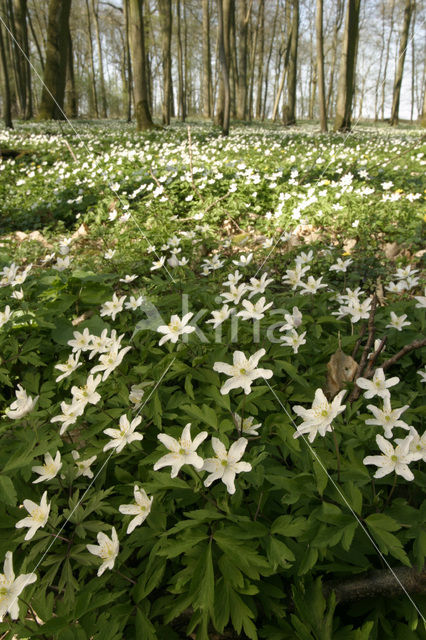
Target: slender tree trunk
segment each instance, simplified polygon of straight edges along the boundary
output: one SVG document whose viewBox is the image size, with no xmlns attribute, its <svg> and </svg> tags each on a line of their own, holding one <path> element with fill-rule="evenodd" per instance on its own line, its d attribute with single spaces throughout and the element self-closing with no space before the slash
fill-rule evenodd
<svg viewBox="0 0 426 640">
<path fill-rule="evenodd" d="M 28 12 L 27 16 L 28 22 L 33 40 L 39 57 L 41 69 L 44 73 L 44 60 L 41 49 L 39 41 L 35 32 L 31 16 L 32 15 Z"/>
<path fill-rule="evenodd" d="M 46 59 L 44 75 L 43 81 L 44 81 L 39 112 L 39 119 L 64 119 L 63 109 L 64 105 L 66 70 L 66 59 L 67 61 L 69 19 L 71 4 L 71 0 L 50 0 L 49 10 L 47 40 Z"/>
<path fill-rule="evenodd" d="M 248 25 L 250 15 L 251 5 L 248 9 L 247 0 L 241 0 L 238 4 L 238 11 L 237 15 L 238 23 L 238 64 L 237 87 L 237 102 L 236 115 L 239 120 L 245 120 L 247 112 L 247 47 Z"/>
<path fill-rule="evenodd" d="M 134 92 L 135 112 L 137 123 L 137 130 L 140 131 L 155 128 L 149 108 L 146 67 L 145 40 L 143 14 L 143 3 L 139 0 L 129 0 L 130 47 L 134 81 Z"/>
<path fill-rule="evenodd" d="M 382 14 L 382 20 L 381 43 L 381 49 L 379 57 L 379 66 L 377 78 L 375 88 L 375 92 L 374 119 L 376 123 L 379 118 L 378 105 L 379 107 L 379 91 L 381 76 L 385 45 L 385 10 L 384 5 L 382 0 L 381 8 Z"/>
<path fill-rule="evenodd" d="M 409 34 L 411 16 L 414 8 L 414 0 L 406 0 L 404 8 L 404 16 L 399 51 L 398 61 L 396 71 L 394 83 L 392 107 L 390 121 L 391 126 L 396 126 L 399 121 L 399 108 L 401 88 L 405 58 Z"/>
<path fill-rule="evenodd" d="M 66 90 L 66 113 L 69 118 L 74 119 L 78 117 L 78 100 L 75 80 L 74 65 L 74 56 L 72 39 L 70 30 L 68 27 L 68 44 L 67 67 Z"/>
<path fill-rule="evenodd" d="M 416 7 L 414 6 L 412 19 L 411 36 L 411 94 L 410 117 L 410 121 L 413 122 L 414 118 L 415 94 L 415 73 L 416 69 L 415 58 L 415 43 L 414 39 L 415 33 Z"/>
<path fill-rule="evenodd" d="M 272 30 L 272 35 L 267 59 L 265 69 L 265 74 L 264 93 L 262 115 L 262 121 L 265 119 L 266 115 L 267 100 L 269 80 L 269 70 L 271 58 L 272 56 L 276 30 L 279 8 L 279 0 L 277 0 L 276 9 L 274 16 Z"/>
<path fill-rule="evenodd" d="M 185 91 L 184 78 L 183 53 L 181 27 L 181 15 L 180 0 L 177 0 L 176 8 L 177 22 L 177 40 L 178 62 L 178 113 L 180 118 L 184 122 L 186 118 L 186 108 Z"/>
<path fill-rule="evenodd" d="M 317 0 L 316 13 L 316 34 L 317 56 L 317 68 L 318 88 L 319 110 L 320 124 L 321 132 L 327 132 L 327 118 L 325 94 L 324 62 L 323 17 L 323 0 Z"/>
<path fill-rule="evenodd" d="M 247 117 L 251 122 L 253 115 L 253 99 L 254 87 L 255 65 L 257 50 L 257 46 L 259 30 L 259 16 L 258 14 L 255 29 L 253 25 L 253 12 L 251 12 L 249 25 L 250 39 L 250 49 L 251 49 L 249 58 L 248 81 L 247 111 Z"/>
<path fill-rule="evenodd" d="M 209 4 L 209 0 L 203 0 L 202 5 L 202 45 L 203 67 L 202 81 L 203 101 L 203 116 L 206 118 L 210 118 L 212 114 L 211 108 L 212 98 L 212 89 L 211 85 L 212 81 L 210 47 L 210 25 Z"/>
<path fill-rule="evenodd" d="M 225 29 L 225 24 L 229 24 L 229 17 L 230 4 L 229 0 L 217 0 L 218 12 L 218 38 L 219 58 L 221 70 L 223 89 L 223 107 L 222 130 L 222 135 L 229 135 L 230 115 L 230 87 L 228 65 L 226 53 L 226 40 L 228 40 L 228 52 L 229 50 L 229 29 Z"/>
<path fill-rule="evenodd" d="M 130 50 L 129 39 L 129 19 L 128 0 L 123 0 L 123 5 L 125 28 L 125 59 L 127 63 L 127 72 L 126 76 L 127 80 L 126 85 L 127 97 L 126 110 L 127 122 L 130 123 L 132 114 L 132 97 L 133 91 L 132 84 L 132 70 Z"/>
<path fill-rule="evenodd" d="M 265 32 L 264 23 L 265 13 L 264 0 L 260 0 L 259 7 L 258 23 L 259 25 L 259 51 L 258 56 L 257 85 L 255 109 L 255 116 L 257 120 L 260 120 L 262 111 L 262 96 L 263 74 L 264 57 L 265 39 Z"/>
<path fill-rule="evenodd" d="M 16 86 L 20 109 L 20 114 L 23 119 L 29 119 L 33 117 L 31 76 L 31 69 L 29 61 L 29 53 L 27 23 L 27 0 L 14 0 L 10 3 L 11 17 L 11 24 L 12 30 L 15 40 L 13 49 L 15 61 L 14 67 L 15 73 Z"/>
<path fill-rule="evenodd" d="M 381 117 L 384 121 L 385 98 L 386 92 L 386 88 L 387 72 L 390 54 L 390 46 L 393 33 L 394 29 L 394 14 L 395 0 L 391 0 L 390 8 L 391 6 L 390 23 L 390 27 L 387 41 L 385 59 L 383 75 L 382 89 L 381 110 Z"/>
<path fill-rule="evenodd" d="M 354 90 L 354 84 L 359 22 L 360 0 L 348 0 L 345 28 L 344 36 L 343 40 L 336 109 L 336 115 L 334 127 L 335 131 L 349 131 L 351 127 L 352 106 L 352 102 Z"/>
<path fill-rule="evenodd" d="M 163 78 L 163 92 L 162 115 L 162 121 L 164 125 L 170 125 L 172 95 L 171 78 L 171 47 L 172 21 L 171 0 L 159 0 L 160 15 L 161 33 L 162 60 Z"/>
<path fill-rule="evenodd" d="M 423 102 L 421 118 L 421 123 L 422 127 L 426 127 L 426 82 L 423 84 L 425 84 L 423 96 Z"/>
<path fill-rule="evenodd" d="M 292 20 L 291 33 L 292 33 L 290 45 L 288 72 L 288 109 L 283 109 L 283 124 L 288 125 L 294 125 L 296 122 L 296 89 L 297 67 L 298 32 L 299 24 L 299 0 L 292 0 Z"/>
<path fill-rule="evenodd" d="M 328 117 L 330 117 L 332 104 L 332 100 L 331 100 L 333 93 L 337 55 L 338 37 L 339 31 L 342 24 L 344 12 L 344 0 L 338 0 L 336 11 L 336 19 L 334 25 L 332 42 L 331 46 L 332 56 L 330 67 L 329 84 L 327 94 L 327 99 L 326 106 Z"/>
<path fill-rule="evenodd" d="M 286 3 L 285 8 L 285 25 L 282 37 L 281 49 L 280 53 L 284 58 L 284 62 L 283 73 L 277 89 L 272 114 L 272 119 L 275 123 L 278 114 L 279 104 L 288 74 L 290 50 L 292 36 L 291 13 L 291 8 L 289 3 Z M 279 63 L 277 77 L 279 77 L 280 67 Z M 284 104 L 283 111 L 287 108 Z"/>
<path fill-rule="evenodd" d="M 225 35 L 227 31 L 227 24 L 229 24 L 229 44 L 226 43 L 226 34 L 225 37 L 225 56 L 226 54 L 230 83 L 230 101 L 231 117 L 236 118 L 237 116 L 237 84 L 239 72 L 237 54 L 236 24 L 235 23 L 235 0 L 230 0 L 229 5 L 229 14 L 225 5 L 224 7 L 224 21 Z M 225 19 L 229 15 L 229 20 Z M 224 1 L 228 4 L 227 0 Z"/>
<path fill-rule="evenodd" d="M 96 118 L 99 118 L 99 112 L 97 95 L 96 84 L 96 77 L 94 59 L 94 53 L 92 35 L 91 22 L 91 18 L 89 4 L 89 0 L 85 0 L 86 4 L 87 24 L 87 31 L 89 47 L 89 52 L 91 72 L 91 84 L 93 103 Z"/>
<path fill-rule="evenodd" d="M 99 72 L 100 86 L 101 108 L 101 118 L 107 118 L 107 105 L 105 85 L 103 60 L 101 39 L 100 34 L 99 21 L 98 8 L 98 4 L 95 4 L 95 0 L 92 0 L 92 12 L 94 19 L 97 44 L 99 61 Z"/>
<path fill-rule="evenodd" d="M 7 128 L 13 128 L 11 109 L 11 98 L 8 67 L 6 57 L 4 33 L 3 25 L 0 22 L 0 58 L 4 89 L 3 94 L 3 116 L 6 129 Z"/>
</svg>

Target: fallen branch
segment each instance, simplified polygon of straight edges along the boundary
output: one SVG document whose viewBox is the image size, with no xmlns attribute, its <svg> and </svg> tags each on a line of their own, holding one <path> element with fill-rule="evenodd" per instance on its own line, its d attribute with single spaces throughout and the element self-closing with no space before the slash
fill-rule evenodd
<svg viewBox="0 0 426 640">
<path fill-rule="evenodd" d="M 385 371 L 399 360 L 405 355 L 411 351 L 422 348 L 422 347 L 426 346 L 426 338 L 420 340 L 416 340 L 409 344 L 404 346 L 399 352 L 384 362 L 382 366 L 383 370 Z"/>
<path fill-rule="evenodd" d="M 334 591 L 338 603 L 354 601 L 367 598 L 372 598 L 380 596 L 389 597 L 400 597 L 402 593 L 401 583 L 409 594 L 426 594 L 426 566 L 420 573 L 416 567 L 411 568 L 407 567 L 398 567 L 393 569 L 394 575 L 388 570 L 376 570 L 364 575 L 340 581 L 331 580 L 323 583 L 323 593 L 326 598 Z"/>
</svg>

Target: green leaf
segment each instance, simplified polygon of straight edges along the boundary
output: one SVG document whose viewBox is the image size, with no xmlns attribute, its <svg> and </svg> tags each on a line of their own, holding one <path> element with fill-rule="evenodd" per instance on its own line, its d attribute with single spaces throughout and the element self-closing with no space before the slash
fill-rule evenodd
<svg viewBox="0 0 426 640">
<path fill-rule="evenodd" d="M 199 560 L 196 566 L 190 590 L 194 595 L 193 604 L 194 608 L 209 612 L 213 615 L 214 607 L 214 572 L 212 558 L 211 539 L 208 544 L 201 546 Z"/>
<path fill-rule="evenodd" d="M 139 638 L 143 638 L 147 640 L 156 640 L 157 636 L 155 628 L 145 614 L 144 614 L 139 607 L 136 612 L 135 626 L 136 628 L 136 636 Z"/>
<path fill-rule="evenodd" d="M 267 550 L 269 562 L 273 565 L 274 571 L 276 570 L 278 566 L 284 567 L 288 567 L 290 562 L 295 562 L 295 557 L 292 551 L 281 541 L 275 537 L 271 536 L 268 540 Z"/>
<path fill-rule="evenodd" d="M 280 534 L 287 537 L 298 537 L 305 532 L 308 526 L 308 521 L 303 517 L 294 517 L 290 515 L 284 515 L 277 518 L 272 525 L 271 530 L 271 534 Z"/>
<path fill-rule="evenodd" d="M 7 505 L 16 506 L 17 502 L 17 496 L 16 491 L 14 485 L 12 481 L 9 477 L 4 475 L 0 475 L 0 503 L 2 502 Z"/>
</svg>

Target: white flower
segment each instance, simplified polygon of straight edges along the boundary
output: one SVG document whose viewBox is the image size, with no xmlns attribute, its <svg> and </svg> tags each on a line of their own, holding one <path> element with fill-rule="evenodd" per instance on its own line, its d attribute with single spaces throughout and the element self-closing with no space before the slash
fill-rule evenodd
<svg viewBox="0 0 426 640">
<path fill-rule="evenodd" d="M 61 456 L 60 452 L 58 450 L 54 460 L 49 452 L 44 455 L 44 465 L 40 466 L 36 466 L 32 467 L 32 471 L 38 474 L 41 476 L 32 482 L 34 483 L 38 483 L 46 480 L 50 480 L 54 478 L 62 467 Z"/>
<path fill-rule="evenodd" d="M 242 296 L 247 290 L 247 286 L 243 283 L 237 287 L 231 283 L 229 292 L 224 292 L 220 294 L 225 301 L 226 302 L 233 303 L 236 305 L 238 304 Z"/>
<path fill-rule="evenodd" d="M 417 374 L 421 376 L 421 383 L 426 382 L 426 368 L 425 371 L 420 370 L 416 372 L 418 373 Z"/>
<path fill-rule="evenodd" d="M 234 494 L 236 490 L 234 482 L 236 474 L 242 472 L 249 472 L 252 468 L 250 464 L 246 462 L 239 462 L 243 455 L 248 442 L 246 438 L 240 438 L 230 446 L 228 453 L 222 442 L 217 437 L 212 437 L 212 447 L 217 457 L 205 459 L 202 469 L 206 471 L 210 474 L 203 483 L 206 487 L 210 486 L 215 480 L 221 479 L 226 486 L 229 494 Z"/>
<path fill-rule="evenodd" d="M 115 320 L 116 315 L 122 311 L 124 302 L 127 296 L 125 295 L 119 298 L 118 298 L 116 294 L 114 293 L 111 301 L 106 301 L 101 307 L 100 316 L 111 316 L 112 320 Z"/>
<path fill-rule="evenodd" d="M 236 286 L 242 277 L 242 273 L 241 275 L 237 269 L 232 275 L 232 273 L 228 274 L 228 278 L 227 280 L 223 282 L 223 286 L 229 286 L 233 285 Z"/>
<path fill-rule="evenodd" d="M 264 293 L 267 287 L 273 280 L 272 278 L 267 279 L 267 273 L 263 273 L 260 279 L 250 278 L 250 285 L 247 285 L 247 290 L 250 291 L 249 295 L 249 299 L 255 295 L 259 293 Z"/>
<path fill-rule="evenodd" d="M 77 467 L 76 477 L 83 476 L 90 478 L 93 478 L 93 473 L 90 468 L 91 465 L 97 458 L 96 454 L 90 458 L 86 460 L 80 460 L 80 456 L 77 450 L 72 450 L 71 453 Z"/>
<path fill-rule="evenodd" d="M 113 429 L 109 428 L 102 431 L 112 439 L 104 446 L 103 451 L 106 451 L 112 448 L 116 449 L 116 453 L 120 453 L 126 445 L 134 441 L 143 439 L 143 435 L 137 432 L 133 433 L 142 420 L 141 415 L 134 418 L 130 424 L 126 414 L 122 414 L 119 421 L 120 429 Z"/>
<path fill-rule="evenodd" d="M 24 297 L 24 293 L 22 289 L 22 288 L 18 290 L 15 290 L 11 295 L 11 297 L 18 300 L 22 300 Z"/>
<path fill-rule="evenodd" d="M 247 359 L 243 352 L 239 351 L 235 351 L 233 355 L 233 365 L 221 362 L 216 362 L 213 367 L 213 370 L 232 377 L 225 382 L 220 391 L 223 395 L 229 393 L 230 389 L 243 388 L 246 394 L 249 394 L 251 390 L 251 385 L 256 378 L 263 378 L 267 379 L 271 378 L 273 374 L 272 370 L 256 368 L 261 357 L 266 353 L 265 349 L 261 349 Z"/>
<path fill-rule="evenodd" d="M 137 299 L 133 296 L 130 296 L 130 297 L 129 301 L 124 304 L 125 308 L 129 310 L 135 310 L 139 308 L 143 303 L 143 296 L 139 296 Z"/>
<path fill-rule="evenodd" d="M 104 259 L 109 260 L 111 260 L 114 256 L 116 252 L 116 250 L 110 249 L 104 254 Z"/>
<path fill-rule="evenodd" d="M 364 422 L 369 425 L 375 425 L 382 426 L 385 432 L 384 434 L 386 438 L 391 438 L 393 428 L 397 426 L 401 427 L 407 430 L 410 428 L 408 424 L 399 419 L 402 413 L 406 411 L 409 407 L 409 405 L 405 405 L 398 409 L 392 409 L 389 397 L 384 397 L 383 410 L 381 410 L 373 405 L 367 405 L 367 408 L 372 412 L 375 417 Z"/>
<path fill-rule="evenodd" d="M 303 318 L 302 314 L 298 308 L 298 307 L 294 306 L 291 314 L 286 313 L 284 316 L 286 323 L 282 326 L 281 326 L 279 330 L 280 332 L 285 331 L 291 331 L 292 329 L 296 329 L 301 325 Z"/>
<path fill-rule="evenodd" d="M 12 315 L 12 313 L 8 304 L 3 311 L 0 311 L 0 328 L 9 321 Z"/>
<path fill-rule="evenodd" d="M 394 328 L 398 330 L 399 331 L 401 331 L 404 326 L 408 326 L 412 324 L 408 320 L 406 323 L 407 314 L 403 314 L 402 316 L 398 316 L 392 311 L 390 312 L 391 318 L 390 323 L 386 325 L 386 328 Z"/>
<path fill-rule="evenodd" d="M 382 398 L 390 398 L 390 393 L 387 389 L 397 384 L 401 380 L 397 377 L 394 377 L 387 380 L 386 379 L 382 368 L 377 368 L 371 381 L 366 378 L 358 378 L 355 383 L 362 389 L 368 390 L 363 394 L 366 399 L 370 399 L 376 396 L 376 395 Z"/>
<path fill-rule="evenodd" d="M 90 351 L 89 360 L 99 353 L 104 353 L 108 351 L 112 348 L 114 343 L 117 343 L 112 337 L 116 333 L 113 329 L 111 333 L 111 338 L 107 335 L 108 333 L 108 329 L 104 329 L 101 334 L 101 336 L 91 335 L 91 343 L 89 347 Z M 122 334 L 118 339 L 118 345 L 119 345 L 124 334 Z"/>
<path fill-rule="evenodd" d="M 342 258 L 338 258 L 336 263 L 331 266 L 329 270 L 331 271 L 342 272 L 346 272 L 349 265 L 352 264 L 353 260 L 349 258 L 345 260 L 342 260 Z"/>
<path fill-rule="evenodd" d="M 134 493 L 135 503 L 131 504 L 124 504 L 119 506 L 119 510 L 121 514 L 135 516 L 130 522 L 127 529 L 127 534 L 130 534 L 136 527 L 141 525 L 149 514 L 152 507 L 153 497 L 149 498 L 148 497 L 144 489 L 140 488 L 136 485 L 134 485 Z"/>
<path fill-rule="evenodd" d="M 24 388 L 18 383 L 18 389 L 15 391 L 16 399 L 5 412 L 6 416 L 10 419 L 20 419 L 29 413 L 33 410 L 38 400 L 39 396 L 37 396 L 33 399 L 29 396 Z"/>
<path fill-rule="evenodd" d="M 418 302 L 415 306 L 415 308 L 421 308 L 419 309 L 426 308 L 426 287 L 424 290 L 424 296 L 414 296 L 414 299 L 418 301 Z"/>
<path fill-rule="evenodd" d="M 109 376 L 121 363 L 125 354 L 131 349 L 131 346 L 124 347 L 123 349 L 119 350 L 119 345 L 114 345 L 111 350 L 106 353 L 100 355 L 99 360 L 100 364 L 97 365 L 91 369 L 90 373 L 94 374 L 99 371 L 103 371 L 102 381 L 105 381 Z"/>
<path fill-rule="evenodd" d="M 183 316 L 182 320 L 176 315 L 172 315 L 170 321 L 168 325 L 162 325 L 157 328 L 157 332 L 165 334 L 159 341 L 159 347 L 165 342 L 169 340 L 173 343 L 176 343 L 180 335 L 188 334 L 196 330 L 194 326 L 188 326 L 188 322 L 192 317 L 194 313 L 188 313 Z"/>
<path fill-rule="evenodd" d="M 129 283 L 133 281 L 139 277 L 138 275 L 134 274 L 132 275 L 127 275 L 123 278 L 120 278 L 119 281 L 125 283 Z"/>
<path fill-rule="evenodd" d="M 171 478 L 176 477 L 181 467 L 186 464 L 193 466 L 200 471 L 203 465 L 203 460 L 196 452 L 196 450 L 209 434 L 205 431 L 200 432 L 192 442 L 190 431 L 191 423 L 188 423 L 183 430 L 181 436 L 178 440 L 166 434 L 161 433 L 157 436 L 160 441 L 170 452 L 159 459 L 155 464 L 153 468 L 155 471 L 166 466 L 171 466 Z"/>
<path fill-rule="evenodd" d="M 312 293 L 316 293 L 320 288 L 328 286 L 322 282 L 322 276 L 315 280 L 314 276 L 309 276 L 307 282 L 305 283 L 301 281 L 298 283 L 302 290 L 300 292 L 302 295 Z"/>
<path fill-rule="evenodd" d="M 422 460 L 426 463 L 426 430 L 421 437 L 414 427 L 410 427 L 409 435 L 404 439 L 400 439 L 396 438 L 395 442 L 400 445 L 404 445 L 406 439 L 410 437 L 409 449 L 409 453 L 413 455 L 413 461 Z"/>
<path fill-rule="evenodd" d="M 41 499 L 40 506 L 32 501 L 27 499 L 23 501 L 23 505 L 30 515 L 27 517 L 19 521 L 15 525 L 16 528 L 28 527 L 29 529 L 25 537 L 25 541 L 31 539 L 39 528 L 43 528 L 46 524 L 50 513 L 50 504 L 47 504 L 47 491 L 45 491 Z"/>
<path fill-rule="evenodd" d="M 152 271 L 159 269 L 163 267 L 165 262 L 165 256 L 162 256 L 158 261 L 154 261 L 150 269 Z"/>
<path fill-rule="evenodd" d="M 68 404 L 64 400 L 60 405 L 62 413 L 51 418 L 50 422 L 63 422 L 60 431 L 60 435 L 62 435 L 70 425 L 75 423 L 78 417 L 82 415 L 84 411 L 84 407 L 81 403 L 72 402 Z"/>
<path fill-rule="evenodd" d="M 86 351 L 91 349 L 91 345 L 92 337 L 90 333 L 88 328 L 85 328 L 82 333 L 77 331 L 73 332 L 74 338 L 68 341 L 67 344 L 72 348 L 73 352 L 80 351 Z"/>
<path fill-rule="evenodd" d="M 341 402 L 346 392 L 345 390 L 340 391 L 334 398 L 331 403 L 328 402 L 322 390 L 317 388 L 311 409 L 306 409 L 299 405 L 293 407 L 293 411 L 299 416 L 303 418 L 303 422 L 297 426 L 297 431 L 294 435 L 294 439 L 306 433 L 310 442 L 313 442 L 317 433 L 324 437 L 327 431 L 332 431 L 331 421 L 346 409 L 346 405 L 341 405 Z"/>
<path fill-rule="evenodd" d="M 70 265 L 72 260 L 71 259 L 68 255 L 63 258 L 59 257 L 58 257 L 55 265 L 53 265 L 53 269 L 60 271 L 64 271 L 66 269 L 71 266 Z"/>
<path fill-rule="evenodd" d="M 412 276 L 416 273 L 418 273 L 418 270 L 414 269 L 411 268 L 411 265 L 409 265 L 403 268 L 398 268 L 394 274 L 392 274 L 394 278 L 401 279 L 405 279 L 410 276 Z"/>
<path fill-rule="evenodd" d="M 311 262 L 313 258 L 313 252 L 311 249 L 308 253 L 302 252 L 296 257 L 295 261 L 296 265 L 301 266 L 304 264 Z"/>
<path fill-rule="evenodd" d="M 361 319 L 368 319 L 370 314 L 371 309 L 371 305 L 372 299 L 367 297 L 363 302 L 357 301 L 352 303 L 350 302 L 348 306 L 343 306 L 342 311 L 347 313 L 351 316 L 350 319 L 352 323 L 356 323 Z"/>
<path fill-rule="evenodd" d="M 365 457 L 363 461 L 364 465 L 374 465 L 379 467 L 374 475 L 375 478 L 381 478 L 393 472 L 403 477 L 408 481 L 414 480 L 414 476 L 407 465 L 414 460 L 413 455 L 409 451 L 412 436 L 406 437 L 403 444 L 399 444 L 394 448 L 391 443 L 386 440 L 383 436 L 377 434 L 376 441 L 383 455 L 369 456 Z"/>
<path fill-rule="evenodd" d="M 87 550 L 94 555 L 99 556 L 103 561 L 97 572 L 97 576 L 100 577 L 106 569 L 112 570 L 117 556 L 119 552 L 119 542 L 115 527 L 112 527 L 111 538 L 109 538 L 104 532 L 98 532 L 97 537 L 98 545 L 86 545 Z"/>
<path fill-rule="evenodd" d="M 244 267 L 248 265 L 252 260 L 253 256 L 252 252 L 248 254 L 242 254 L 240 255 L 238 260 L 233 260 L 232 262 L 238 267 Z"/>
<path fill-rule="evenodd" d="M 235 412 L 233 415 L 237 426 L 238 431 L 247 435 L 257 436 L 259 435 L 257 431 L 262 425 L 261 423 L 253 424 L 255 419 L 252 415 L 243 419 Z"/>
<path fill-rule="evenodd" d="M 296 268 L 293 270 L 287 268 L 286 273 L 282 278 L 283 282 L 287 283 L 291 285 L 293 290 L 300 285 L 302 276 L 310 269 L 309 264 L 303 267 L 300 265 L 296 265 Z"/>
<path fill-rule="evenodd" d="M 99 375 L 95 378 L 91 375 L 89 375 L 86 381 L 86 384 L 82 387 L 73 386 L 71 389 L 74 404 L 81 404 L 83 408 L 89 403 L 94 405 L 98 403 L 101 398 L 100 394 L 95 390 L 101 381 L 101 375 Z"/>
<path fill-rule="evenodd" d="M 16 579 L 13 569 L 13 557 L 11 551 L 6 551 L 4 562 L 3 574 L 0 574 L 0 624 L 5 616 L 8 612 L 12 620 L 16 620 L 19 615 L 18 597 L 26 586 L 33 583 L 37 580 L 37 576 L 33 573 L 20 575 Z"/>
<path fill-rule="evenodd" d="M 374 347 L 370 354 L 368 354 L 367 359 L 370 359 L 378 349 L 382 341 L 381 339 L 376 339 L 374 342 Z M 386 347 L 384 345 L 380 353 L 382 353 L 385 351 Z"/>
<path fill-rule="evenodd" d="M 296 330 L 292 329 L 289 334 L 281 337 L 281 341 L 287 345 L 292 347 L 293 353 L 297 353 L 300 346 L 306 344 L 305 335 L 306 337 L 306 331 L 299 335 Z"/>
<path fill-rule="evenodd" d="M 213 310 L 212 313 L 213 318 L 205 322 L 208 323 L 213 323 L 213 328 L 215 329 L 222 324 L 225 320 L 229 318 L 234 309 L 230 309 L 226 303 L 220 310 Z"/>
<path fill-rule="evenodd" d="M 65 363 L 55 365 L 54 369 L 55 368 L 63 373 L 56 378 L 55 382 L 58 382 L 63 379 L 67 377 L 74 371 L 83 364 L 79 362 L 79 358 L 81 353 L 80 349 L 79 351 L 75 352 L 75 355 L 71 354 L 68 359 Z"/>
<path fill-rule="evenodd" d="M 265 311 L 272 306 L 272 302 L 265 304 L 265 297 L 262 297 L 254 304 L 248 300 L 243 300 L 242 305 L 245 309 L 245 311 L 241 311 L 235 314 L 244 320 L 255 319 L 261 320 L 265 315 Z"/>
</svg>

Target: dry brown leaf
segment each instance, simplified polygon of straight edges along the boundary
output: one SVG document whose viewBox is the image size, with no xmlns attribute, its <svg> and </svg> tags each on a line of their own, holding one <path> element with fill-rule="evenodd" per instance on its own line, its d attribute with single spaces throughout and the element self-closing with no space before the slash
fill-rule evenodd
<svg viewBox="0 0 426 640">
<path fill-rule="evenodd" d="M 352 381 L 355 375 L 358 365 L 356 361 L 350 356 L 345 354 L 339 347 L 335 353 L 334 353 L 327 364 L 327 391 L 331 398 L 335 396 L 340 390 L 344 388 L 346 382 Z"/>
</svg>

